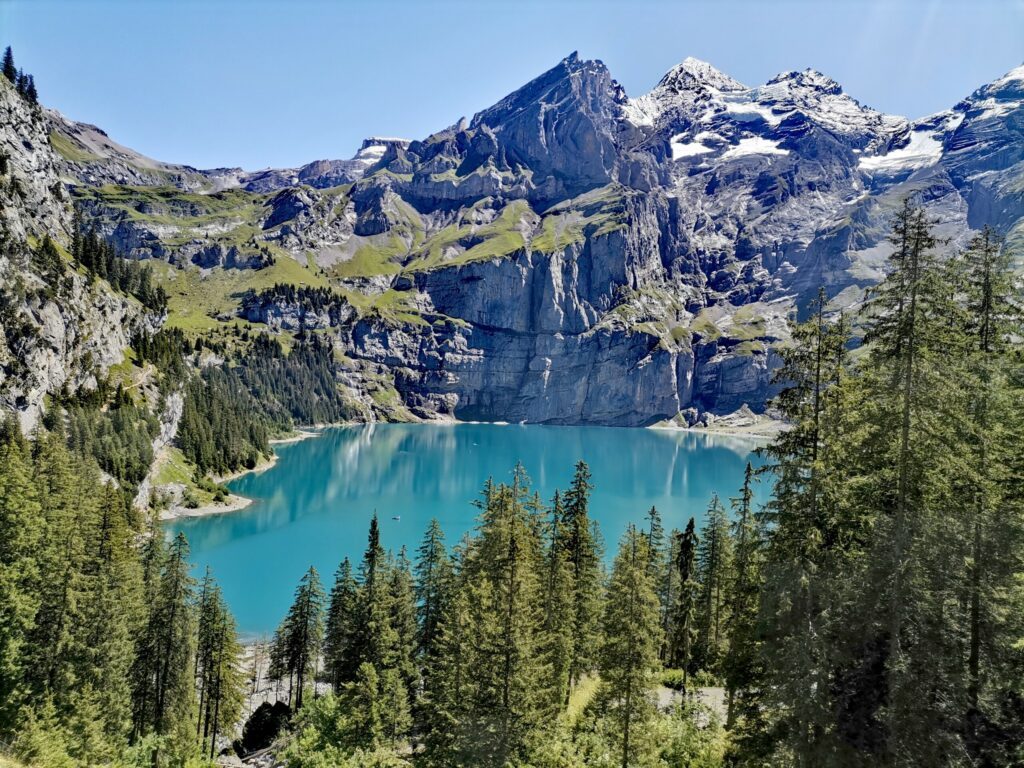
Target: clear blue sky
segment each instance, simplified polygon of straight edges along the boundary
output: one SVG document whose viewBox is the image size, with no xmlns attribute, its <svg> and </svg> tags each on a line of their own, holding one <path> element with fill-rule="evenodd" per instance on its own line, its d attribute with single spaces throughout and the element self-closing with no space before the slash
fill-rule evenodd
<svg viewBox="0 0 1024 768">
<path fill-rule="evenodd" d="M 689 55 L 704 59 L 748 85 L 759 84 L 780 71 L 813 67 L 839 80 L 849 94 L 876 108 L 914 117 L 947 108 L 979 86 L 1024 62 L 1024 0 L 786 0 L 686 1 L 489 0 L 391 0 L 340 2 L 179 0 L 175 2 L 78 0 L 0 0 L 0 44 L 12 43 L 18 64 L 35 75 L 42 101 L 75 119 L 98 124 L 118 141 L 159 159 L 199 166 L 281 167 L 352 155 L 363 137 L 375 134 L 421 138 L 487 106 L 577 49 L 583 57 L 602 59 L 631 96 L 648 91 L 669 68 Z"/>
</svg>

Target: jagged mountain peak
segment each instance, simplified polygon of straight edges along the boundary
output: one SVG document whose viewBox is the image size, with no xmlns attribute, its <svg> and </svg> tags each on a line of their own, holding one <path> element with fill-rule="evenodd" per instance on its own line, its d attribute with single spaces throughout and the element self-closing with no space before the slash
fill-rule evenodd
<svg viewBox="0 0 1024 768">
<path fill-rule="evenodd" d="M 1024 64 L 1011 70 L 999 78 L 975 90 L 968 98 L 956 105 L 955 110 L 965 113 L 969 113 L 977 120 L 986 120 L 1004 117 L 1015 112 L 1024 105 Z"/>
<path fill-rule="evenodd" d="M 671 69 L 660 81 L 656 89 L 665 89 L 677 92 L 696 89 L 706 89 L 722 92 L 733 92 L 746 91 L 747 87 L 722 72 L 709 63 L 694 57 L 687 57 L 682 62 Z"/>
<path fill-rule="evenodd" d="M 1009 71 L 1004 75 L 979 89 L 976 93 L 984 93 L 987 95 L 997 96 L 1018 97 L 1024 92 L 1024 64 L 1023 64 Z"/>
<path fill-rule="evenodd" d="M 494 128 L 539 103 L 555 103 L 562 97 L 567 81 L 582 81 L 567 87 L 574 92 L 596 91 L 606 91 L 611 99 L 615 100 L 620 89 L 612 79 L 607 67 L 599 60 L 584 60 L 574 51 L 553 67 L 510 94 L 492 106 L 476 114 L 469 123 L 472 128 L 485 124 Z"/>
<path fill-rule="evenodd" d="M 770 79 L 766 84 L 767 86 L 780 85 L 785 85 L 792 88 L 799 88 L 831 95 L 839 95 L 843 93 L 842 88 L 838 82 L 817 70 L 809 68 L 800 71 L 789 71 L 783 72 Z"/>
<path fill-rule="evenodd" d="M 691 114 L 695 105 L 721 101 L 724 96 L 733 96 L 745 93 L 749 90 L 746 86 L 725 74 L 709 63 L 693 57 L 688 57 L 679 64 L 670 69 L 650 92 L 634 99 L 630 99 L 623 104 L 623 116 L 635 126 L 658 126 L 666 119 L 672 122 L 677 121 L 683 113 L 685 121 L 694 118 Z"/>
</svg>

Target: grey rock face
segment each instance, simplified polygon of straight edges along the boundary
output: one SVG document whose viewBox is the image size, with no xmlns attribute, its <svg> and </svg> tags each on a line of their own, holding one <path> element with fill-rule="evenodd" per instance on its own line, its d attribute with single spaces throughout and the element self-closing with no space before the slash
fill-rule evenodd
<svg viewBox="0 0 1024 768">
<path fill-rule="evenodd" d="M 70 198 L 59 178 L 60 162 L 49 145 L 45 116 L 19 97 L 4 77 L 0 79 L 0 150 L 6 158 L 6 173 L 0 175 L 0 231 L 4 245 L 0 259 L 0 409 L 16 412 L 25 431 L 32 429 L 42 413 L 45 396 L 66 389 L 71 392 L 96 386 L 96 376 L 120 361 L 134 331 L 160 322 L 159 318 L 143 316 L 137 305 L 108 291 L 103 283 L 89 284 L 85 278 L 62 264 L 60 279 L 44 273 L 23 248 L 24 242 L 51 237 L 57 242 L 67 242 L 72 216 Z"/>
<path fill-rule="evenodd" d="M 849 97 L 834 80 L 816 71 L 786 72 L 752 89 L 702 62 L 689 58 L 669 72 L 650 93 L 630 100 L 600 61 L 582 61 L 574 54 L 493 106 L 420 141 L 369 139 L 353 159 L 250 174 L 221 170 L 182 176 L 181 189 L 199 177 L 209 190 L 230 186 L 251 191 L 237 212 L 221 212 L 215 222 L 181 212 L 172 224 L 141 209 L 96 210 L 105 220 L 105 234 L 142 255 L 219 267 L 261 266 L 248 256 L 272 245 L 337 274 L 336 287 L 358 298 L 344 315 L 323 316 L 298 305 L 241 307 L 244 316 L 275 328 L 314 327 L 336 329 L 340 354 L 391 382 L 412 415 L 565 423 L 644 424 L 678 416 L 692 423 L 708 412 L 729 413 L 746 404 L 759 411 L 773 392 L 770 382 L 788 323 L 823 286 L 834 309 L 856 307 L 884 271 L 890 216 L 908 194 L 925 204 L 954 248 L 968 240 L 970 229 L 990 224 L 1014 247 L 1024 243 L 1024 67 L 1007 74 L 943 113 L 914 121 L 877 112 Z M 204 250 L 237 225 L 248 234 L 236 252 Z M 82 163 L 68 171 L 89 186 Z M 125 154 L 107 149 L 103 167 Z"/>
<path fill-rule="evenodd" d="M 240 314 L 250 322 L 264 324 L 275 331 L 325 330 L 345 326 L 355 319 L 356 310 L 342 299 L 322 308 L 314 309 L 298 300 L 288 301 L 252 295 L 243 298 Z"/>
</svg>

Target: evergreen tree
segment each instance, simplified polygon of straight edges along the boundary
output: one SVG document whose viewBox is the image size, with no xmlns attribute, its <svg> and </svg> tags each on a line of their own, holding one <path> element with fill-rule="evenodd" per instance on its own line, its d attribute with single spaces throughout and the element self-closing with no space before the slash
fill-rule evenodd
<svg viewBox="0 0 1024 768">
<path fill-rule="evenodd" d="M 697 664 L 700 668 L 717 673 L 722 659 L 728 647 L 729 606 L 728 601 L 730 578 L 732 571 L 732 545 L 728 517 L 716 493 L 710 503 L 706 514 L 707 518 L 701 534 L 697 552 L 698 579 L 700 586 L 697 619 Z"/>
<path fill-rule="evenodd" d="M 545 720 L 558 696 L 546 662 L 544 624 L 544 548 L 525 474 L 516 472 L 512 485 L 485 485 L 478 535 L 457 547 L 459 566 L 424 677 L 428 683 L 422 714 L 428 727 L 427 758 L 430 765 L 475 764 L 499 765 L 524 763 L 550 723 Z"/>
<path fill-rule="evenodd" d="M 172 723 L 187 719 L 192 705 L 192 688 L 188 677 L 194 652 L 193 641 L 195 621 L 191 605 L 194 582 L 189 574 L 188 547 L 184 534 L 179 533 L 170 546 L 162 572 L 157 600 L 149 620 L 149 628 L 155 644 L 155 677 L 153 690 L 152 729 L 159 734 L 169 733 Z"/>
<path fill-rule="evenodd" d="M 314 676 L 323 638 L 323 616 L 325 596 L 316 569 L 311 566 L 297 586 L 293 603 L 281 625 L 276 632 L 271 651 L 272 667 L 277 675 L 288 674 L 290 699 L 294 693 L 294 709 L 301 709 L 306 686 L 310 678 Z"/>
<path fill-rule="evenodd" d="M 768 676 L 763 687 L 768 699 L 762 706 L 772 711 L 772 733 L 750 734 L 750 742 L 779 742 L 795 765 L 814 765 L 835 755 L 826 736 L 834 704 L 830 694 L 836 654 L 823 640 L 838 611 L 839 566 L 863 548 L 868 532 L 867 516 L 840 503 L 850 467 L 844 467 L 844 437 L 849 413 L 846 345 L 850 336 L 844 318 L 829 319 L 825 295 L 821 291 L 811 306 L 807 321 L 792 328 L 793 346 L 782 351 L 783 363 L 775 378 L 785 385 L 776 402 L 792 426 L 766 450 L 776 483 L 764 517 L 770 533 L 763 566 L 765 583 L 760 600 L 767 627 L 763 661 Z"/>
<path fill-rule="evenodd" d="M 697 579 L 697 557 L 698 539 L 695 528 L 695 520 L 691 517 L 684 532 L 678 535 L 677 553 L 674 568 L 679 586 L 671 618 L 671 632 L 668 655 L 671 665 L 683 670 L 685 687 L 687 675 L 694 670 L 694 653 L 697 634 L 697 617 L 699 593 L 700 589 Z"/>
<path fill-rule="evenodd" d="M 663 661 L 668 663 L 670 658 L 670 648 L 672 632 L 672 617 L 678 599 L 680 586 L 676 564 L 679 556 L 679 549 L 682 539 L 682 533 L 677 529 L 672 529 L 668 534 L 659 583 L 658 595 L 661 608 L 661 617 L 663 644 L 660 655 Z"/>
<path fill-rule="evenodd" d="M 573 480 L 564 498 L 564 547 L 573 572 L 573 603 L 575 611 L 573 633 L 572 660 L 570 666 L 570 686 L 576 685 L 582 674 L 591 669 L 600 614 L 601 553 L 589 515 L 589 499 L 592 488 L 590 471 L 585 462 L 579 461 L 576 466 Z"/>
<path fill-rule="evenodd" d="M 461 745 L 462 753 L 469 759 L 501 764 L 524 759 L 541 724 L 545 701 L 550 701 L 551 693 L 544 690 L 544 681 L 549 681 L 540 655 L 542 618 L 541 582 L 537 578 L 542 560 L 540 542 L 528 513 L 522 503 L 526 489 L 521 485 L 514 487 L 499 485 L 492 493 L 482 516 L 479 538 L 469 563 L 470 613 L 478 651 L 477 662 L 473 672 L 476 678 L 469 711 L 464 724 L 470 733 L 485 734 Z"/>
<path fill-rule="evenodd" d="M 83 651 L 77 666 L 76 680 L 95 694 L 93 703 L 99 716 L 87 718 L 99 728 L 105 748 L 105 755 L 92 755 L 93 759 L 112 756 L 118 746 L 125 742 L 131 730 L 131 671 L 135 651 L 134 640 L 144 624 L 141 572 L 133 547 L 134 543 L 122 494 L 110 484 L 104 486 L 97 517 L 87 534 L 84 570 L 86 588 L 81 597 L 81 623 L 76 629 L 82 634 L 77 644 Z"/>
<path fill-rule="evenodd" d="M 380 541 L 379 526 L 375 512 L 370 523 L 367 547 L 360 566 L 359 579 L 358 624 L 352 647 L 352 659 L 355 664 L 369 663 L 379 670 L 395 665 L 393 652 L 396 641 L 391 623 L 390 607 L 387 588 L 388 580 L 386 553 Z"/>
<path fill-rule="evenodd" d="M 754 469 L 748 461 L 744 474 L 744 481 L 738 497 L 731 499 L 734 516 L 732 538 L 735 546 L 734 557 L 734 574 L 729 588 L 730 643 L 723 665 L 728 708 L 727 724 L 730 728 L 735 724 L 740 708 L 737 698 L 749 693 L 756 684 L 758 659 L 758 603 L 761 586 L 760 565 L 762 538 L 753 507 L 753 493 Z M 744 707 L 753 717 L 758 709 L 757 704 L 744 702 Z"/>
<path fill-rule="evenodd" d="M 557 713 L 569 699 L 573 641 L 573 632 L 575 625 L 575 607 L 573 603 L 573 569 L 564 542 L 565 532 L 563 528 L 564 510 L 560 495 L 556 490 L 553 498 L 546 543 L 543 593 L 544 597 L 544 612 L 543 635 L 544 651 L 553 683 L 551 705 L 553 714 Z"/>
<path fill-rule="evenodd" d="M 37 590 L 38 607 L 29 646 L 30 651 L 25 680 L 36 696 L 43 696 L 68 688 L 73 674 L 71 663 L 75 653 L 73 632 L 80 593 L 83 589 L 84 534 L 85 518 L 93 515 L 94 494 L 87 491 L 80 475 L 84 470 L 68 453 L 60 434 L 48 433 L 38 435 L 33 446 L 33 459 L 36 483 L 43 514 L 43 534 L 37 560 L 40 569 Z M 80 501 L 86 509 L 79 508 Z"/>
<path fill-rule="evenodd" d="M 201 748 L 208 744 L 208 749 L 202 749 L 212 760 L 216 753 L 217 739 L 235 725 L 241 713 L 245 676 L 239 663 L 242 648 L 238 641 L 234 620 L 227 608 L 219 588 L 209 577 L 206 582 L 198 620 L 199 640 L 197 650 L 197 688 L 199 692 L 199 715 L 197 726 Z"/>
<path fill-rule="evenodd" d="M 656 672 L 659 667 L 658 653 L 661 644 L 660 612 L 654 582 L 649 571 L 648 539 L 630 526 L 620 545 L 611 576 L 602 621 L 602 643 L 599 655 L 599 665 L 601 677 L 601 697 L 615 726 L 622 768 L 642 763 L 645 746 L 644 730 L 655 713 L 655 703 L 652 693 Z"/>
<path fill-rule="evenodd" d="M 1015 282 L 1012 258 L 996 235 L 987 228 L 975 236 L 963 258 L 953 266 L 962 272 L 965 302 L 964 331 L 968 346 L 965 378 L 968 423 L 966 433 L 970 469 L 962 477 L 963 492 L 957 495 L 972 530 L 964 580 L 967 597 L 967 648 L 965 732 L 968 749 L 979 763 L 1009 761 L 1004 747 L 995 742 L 1005 741 L 1005 706 L 1007 683 L 1015 677 L 1007 660 L 1015 657 L 1005 643 L 1021 631 L 1006 619 L 1015 614 L 1013 603 L 1020 586 L 1015 582 L 1024 549 L 1024 525 L 1021 462 L 1022 426 L 1017 405 L 1021 398 L 1021 382 L 1008 373 L 1019 367 L 1019 357 L 1014 360 L 1014 340 L 1021 338 L 1024 316 Z"/>
<path fill-rule="evenodd" d="M 950 322 L 953 307 L 944 269 L 936 253 L 937 243 L 925 212 L 907 202 L 894 221 L 891 272 L 868 304 L 871 319 L 865 339 L 871 346 L 869 385 L 867 425 L 872 464 L 860 499 L 877 515 L 875 533 L 868 555 L 867 587 L 852 614 L 872 638 L 870 650 L 852 658 L 851 667 L 863 667 L 866 656 L 883 658 L 885 701 L 861 704 L 876 688 L 878 682 L 845 675 L 842 708 L 856 707 L 856 720 L 844 730 L 860 729 L 864 711 L 879 723 L 879 743 L 872 747 L 888 760 L 936 760 L 956 746 L 935 734 L 927 723 L 946 718 L 946 705 L 955 701 L 962 712 L 963 681 L 954 667 L 941 662 L 953 658 L 960 641 L 949 629 L 946 611 L 955 583 L 945 565 L 962 556 L 958 542 L 944 531 L 949 477 L 962 465 L 951 433 L 964 410 L 963 389 L 952 385 L 963 346 Z"/>
<path fill-rule="evenodd" d="M 467 559 L 469 555 L 469 540 L 457 547 L 454 554 L 458 566 L 453 572 L 450 599 L 445 601 L 435 635 L 424 663 L 424 692 L 421 717 L 425 734 L 427 765 L 438 767 L 452 765 L 463 740 L 472 736 L 463 729 L 463 720 L 469 709 L 469 696 L 474 684 L 474 655 L 478 649 L 472 644 L 470 604 L 472 585 L 467 582 Z"/>
<path fill-rule="evenodd" d="M 443 531 L 437 519 L 431 519 L 423 540 L 417 552 L 415 594 L 417 605 L 419 634 L 417 644 L 417 654 L 421 659 L 429 655 L 438 632 L 438 626 L 445 611 L 450 594 L 452 574 L 452 567 L 445 548 Z"/>
<path fill-rule="evenodd" d="M 386 683 L 389 671 L 394 670 L 405 687 L 407 703 L 412 701 L 419 687 L 419 675 L 415 660 L 418 632 L 413 581 L 410 565 L 403 547 L 390 570 L 390 575 L 388 587 L 389 621 L 394 637 L 393 661 L 390 669 L 383 670 Z"/>
<path fill-rule="evenodd" d="M 661 571 L 664 566 L 665 549 L 665 535 L 660 514 L 653 505 L 646 515 L 647 521 L 647 529 L 645 533 L 648 540 L 649 566 L 656 583 L 660 582 L 662 575 Z"/>
<path fill-rule="evenodd" d="M 38 607 L 37 581 L 39 573 L 38 555 L 43 529 L 38 493 L 32 481 L 33 470 L 31 460 L 16 422 L 9 418 L 5 427 L 7 433 L 0 442 L 0 733 L 9 734 L 15 721 L 17 709 L 25 694 L 22 686 L 25 674 L 24 663 L 25 645 L 31 634 Z"/>
<path fill-rule="evenodd" d="M 7 46 L 4 52 L 2 66 L 2 71 L 3 75 L 12 85 L 16 85 L 18 71 L 15 65 L 11 46 Z"/>
<path fill-rule="evenodd" d="M 326 622 L 324 644 L 324 665 L 335 693 L 340 694 L 344 684 L 355 679 L 356 669 L 353 665 L 353 654 L 351 646 L 356 632 L 358 587 L 349 561 L 346 557 L 338 568 L 330 595 Z"/>
</svg>

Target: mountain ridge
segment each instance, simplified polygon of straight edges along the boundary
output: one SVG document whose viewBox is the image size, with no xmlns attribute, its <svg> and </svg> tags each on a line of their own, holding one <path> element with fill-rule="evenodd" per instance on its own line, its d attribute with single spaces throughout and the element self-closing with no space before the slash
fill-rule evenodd
<svg viewBox="0 0 1024 768">
<path fill-rule="evenodd" d="M 837 82 L 814 70 L 785 72 L 752 89 L 692 57 L 673 67 L 649 93 L 631 100 L 603 63 L 573 54 L 496 103 L 422 140 L 367 140 L 351 160 L 315 161 L 298 169 L 201 170 L 146 161 L 47 113 L 64 180 L 80 206 L 99 223 L 103 235 L 136 257 L 167 261 L 169 287 L 196 270 L 202 283 L 222 274 L 245 286 L 247 271 L 281 270 L 288 259 L 310 272 L 302 281 L 326 280 L 355 310 L 329 332 L 348 366 L 338 379 L 366 397 L 368 382 L 383 382 L 394 411 L 366 401 L 383 418 L 462 418 L 559 423 L 647 424 L 669 418 L 686 423 L 743 406 L 762 411 L 771 395 L 776 346 L 786 341 L 786 321 L 823 287 L 836 310 L 854 307 L 882 272 L 888 218 L 905 195 L 921 198 L 955 248 L 973 229 L 990 223 L 1016 248 L 1024 238 L 1021 67 L 991 82 L 945 112 L 917 120 L 880 113 L 847 96 Z M 225 294 L 201 310 L 210 326 L 244 316 L 240 300 Z"/>
</svg>

